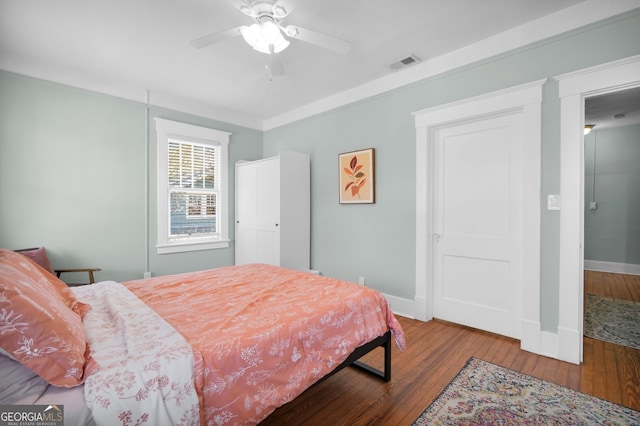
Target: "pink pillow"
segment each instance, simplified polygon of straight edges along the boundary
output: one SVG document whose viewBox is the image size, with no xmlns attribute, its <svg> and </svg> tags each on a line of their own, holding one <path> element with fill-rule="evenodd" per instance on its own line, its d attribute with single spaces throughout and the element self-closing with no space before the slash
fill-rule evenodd
<svg viewBox="0 0 640 426">
<path fill-rule="evenodd" d="M 81 316 L 89 310 L 90 306 L 77 301 L 69 288 L 60 280 L 29 259 L 17 253 L 4 249 L 0 249 L 0 346 L 12 357 L 39 375 L 48 382 L 54 385 L 64 387 L 72 387 L 83 383 L 85 366 L 89 352 Z"/>
<path fill-rule="evenodd" d="M 19 253 L 29 258 L 41 266 L 46 270 L 52 274 L 55 274 L 55 271 L 47 255 L 45 247 L 41 247 L 36 249 L 20 251 Z"/>
<path fill-rule="evenodd" d="M 44 247 L 32 251 L 22 252 L 22 251 L 18 253 L 28 258 L 34 269 L 38 269 L 43 273 L 43 277 L 49 284 L 59 295 L 62 298 L 66 305 L 83 318 L 86 313 L 90 310 L 90 306 L 82 303 L 77 300 L 68 285 L 61 280 L 52 271 L 52 276 L 43 272 L 50 271 L 37 260 L 33 259 L 31 255 L 26 255 L 23 253 L 33 253 L 37 251 L 41 252 L 44 256 L 45 266 L 47 262 L 51 266 L 47 257 Z"/>
</svg>

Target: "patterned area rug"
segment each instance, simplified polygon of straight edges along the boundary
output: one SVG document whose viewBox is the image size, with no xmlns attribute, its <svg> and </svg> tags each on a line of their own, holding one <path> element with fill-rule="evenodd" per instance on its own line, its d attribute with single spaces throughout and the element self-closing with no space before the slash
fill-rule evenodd
<svg viewBox="0 0 640 426">
<path fill-rule="evenodd" d="M 585 325 L 584 334 L 588 337 L 638 349 L 640 349 L 640 303 L 624 300 L 620 300 L 602 297 L 591 294 L 587 294 L 587 299 L 585 313 Z"/>
<path fill-rule="evenodd" d="M 604 425 L 638 425 L 640 421 L 640 412 L 517 372 L 472 357 L 450 384 L 413 424 L 414 426 L 433 425 Z"/>
</svg>

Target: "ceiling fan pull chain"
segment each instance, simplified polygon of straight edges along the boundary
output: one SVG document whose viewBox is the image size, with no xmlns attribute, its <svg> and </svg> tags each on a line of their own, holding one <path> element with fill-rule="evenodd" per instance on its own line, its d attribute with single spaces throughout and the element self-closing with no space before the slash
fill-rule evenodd
<svg viewBox="0 0 640 426">
<path fill-rule="evenodd" d="M 270 43 L 269 48 L 268 68 L 269 80 L 271 83 L 273 76 L 272 70 L 273 70 L 272 64 L 272 60 L 274 52 L 274 45 Z"/>
</svg>

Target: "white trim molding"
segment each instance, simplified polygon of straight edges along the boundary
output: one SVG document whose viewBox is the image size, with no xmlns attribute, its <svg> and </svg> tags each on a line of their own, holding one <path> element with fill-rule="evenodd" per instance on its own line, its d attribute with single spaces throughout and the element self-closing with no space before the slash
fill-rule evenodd
<svg viewBox="0 0 640 426">
<path fill-rule="evenodd" d="M 558 354 L 559 359 L 575 363 L 582 363 L 583 349 L 583 311 L 584 229 L 584 143 L 584 108 L 585 98 L 596 95 L 640 86 L 640 55 L 630 57 L 554 77 L 559 83 L 559 93 L 561 105 L 561 136 L 560 159 L 561 163 L 560 186 L 562 205 L 560 212 L 559 292 Z"/>
<path fill-rule="evenodd" d="M 547 79 L 543 79 L 483 95 L 423 110 L 414 113 L 416 130 L 416 275 L 415 318 L 425 321 L 433 319 L 432 300 L 433 289 L 431 261 L 432 257 L 433 181 L 432 173 L 434 132 L 440 127 L 462 121 L 507 113 L 519 113 L 523 115 L 524 131 L 524 173 L 523 192 L 524 196 L 523 217 L 523 275 L 521 333 L 521 348 L 536 353 L 541 353 L 544 344 L 540 321 L 540 235 L 541 127 L 541 114 L 542 88 Z"/>
<path fill-rule="evenodd" d="M 250 116 L 221 107 L 209 105 L 203 100 L 188 99 L 178 94 L 171 94 L 157 87 L 147 87 L 144 82 L 132 82 L 110 76 L 98 75 L 66 67 L 52 65 L 41 58 L 28 58 L 20 54 L 3 52 L 0 58 L 4 70 L 11 72 L 93 91 L 165 108 L 171 109 L 262 131 L 266 131 L 410 84 L 510 51 L 527 46 L 632 10 L 640 6 L 640 0 L 586 0 L 548 15 L 434 58 L 425 61 L 403 71 L 390 73 L 372 81 L 307 104 L 275 116 L 263 117 Z M 146 96 L 151 92 L 151 100 Z"/>
<path fill-rule="evenodd" d="M 589 260 L 584 259 L 584 268 L 585 270 L 606 272 L 613 273 L 635 275 L 640 275 L 640 264 L 628 264 L 622 263 L 601 261 Z"/>
<path fill-rule="evenodd" d="M 158 254 L 165 254 L 223 248 L 227 248 L 229 244 L 228 221 L 229 201 L 228 192 L 229 177 L 228 168 L 228 147 L 231 133 L 180 122 L 159 118 L 155 118 L 157 137 L 157 241 L 156 247 Z M 198 237 L 190 238 L 179 241 L 169 239 L 168 178 L 167 166 L 168 162 L 168 140 L 173 137 L 189 141 L 219 146 L 219 186 L 219 206 L 217 214 L 218 218 L 218 236 Z"/>
<path fill-rule="evenodd" d="M 473 63 L 547 39 L 640 7 L 640 0 L 619 0 L 613 1 L 587 0 L 496 35 L 420 63 L 401 72 L 392 73 L 372 81 L 303 106 L 280 115 L 264 119 L 263 130 L 269 130 L 318 114 L 429 78 Z"/>
<path fill-rule="evenodd" d="M 391 310 L 394 314 L 413 319 L 415 319 L 415 315 L 416 307 L 417 303 L 415 301 L 387 294 L 383 294 L 387 300 L 387 301 Z"/>
</svg>

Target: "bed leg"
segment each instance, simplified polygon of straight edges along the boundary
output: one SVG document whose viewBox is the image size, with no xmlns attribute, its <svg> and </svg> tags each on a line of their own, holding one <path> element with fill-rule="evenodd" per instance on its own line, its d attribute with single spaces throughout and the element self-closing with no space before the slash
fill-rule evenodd
<svg viewBox="0 0 640 426">
<path fill-rule="evenodd" d="M 387 331 L 384 335 L 379 337 L 368 343 L 358 348 L 343 362 L 331 372 L 316 382 L 314 386 L 322 382 L 345 367 L 350 366 L 360 369 L 367 373 L 375 376 L 387 382 L 391 380 L 391 347 L 392 345 L 391 332 Z M 357 360 L 361 357 L 379 347 L 383 347 L 384 351 L 384 371 L 381 371 L 364 363 Z"/>
<path fill-rule="evenodd" d="M 391 381 L 391 351 L 392 341 L 390 333 L 388 339 L 387 337 L 384 347 L 384 365 L 385 363 L 384 378 L 385 382 Z"/>
<path fill-rule="evenodd" d="M 350 365 L 368 373 L 376 376 L 382 379 L 386 382 L 391 381 L 391 335 L 388 331 L 384 336 L 383 341 L 377 346 L 383 347 L 384 351 L 384 371 L 381 371 L 359 361 L 355 361 Z"/>
</svg>

